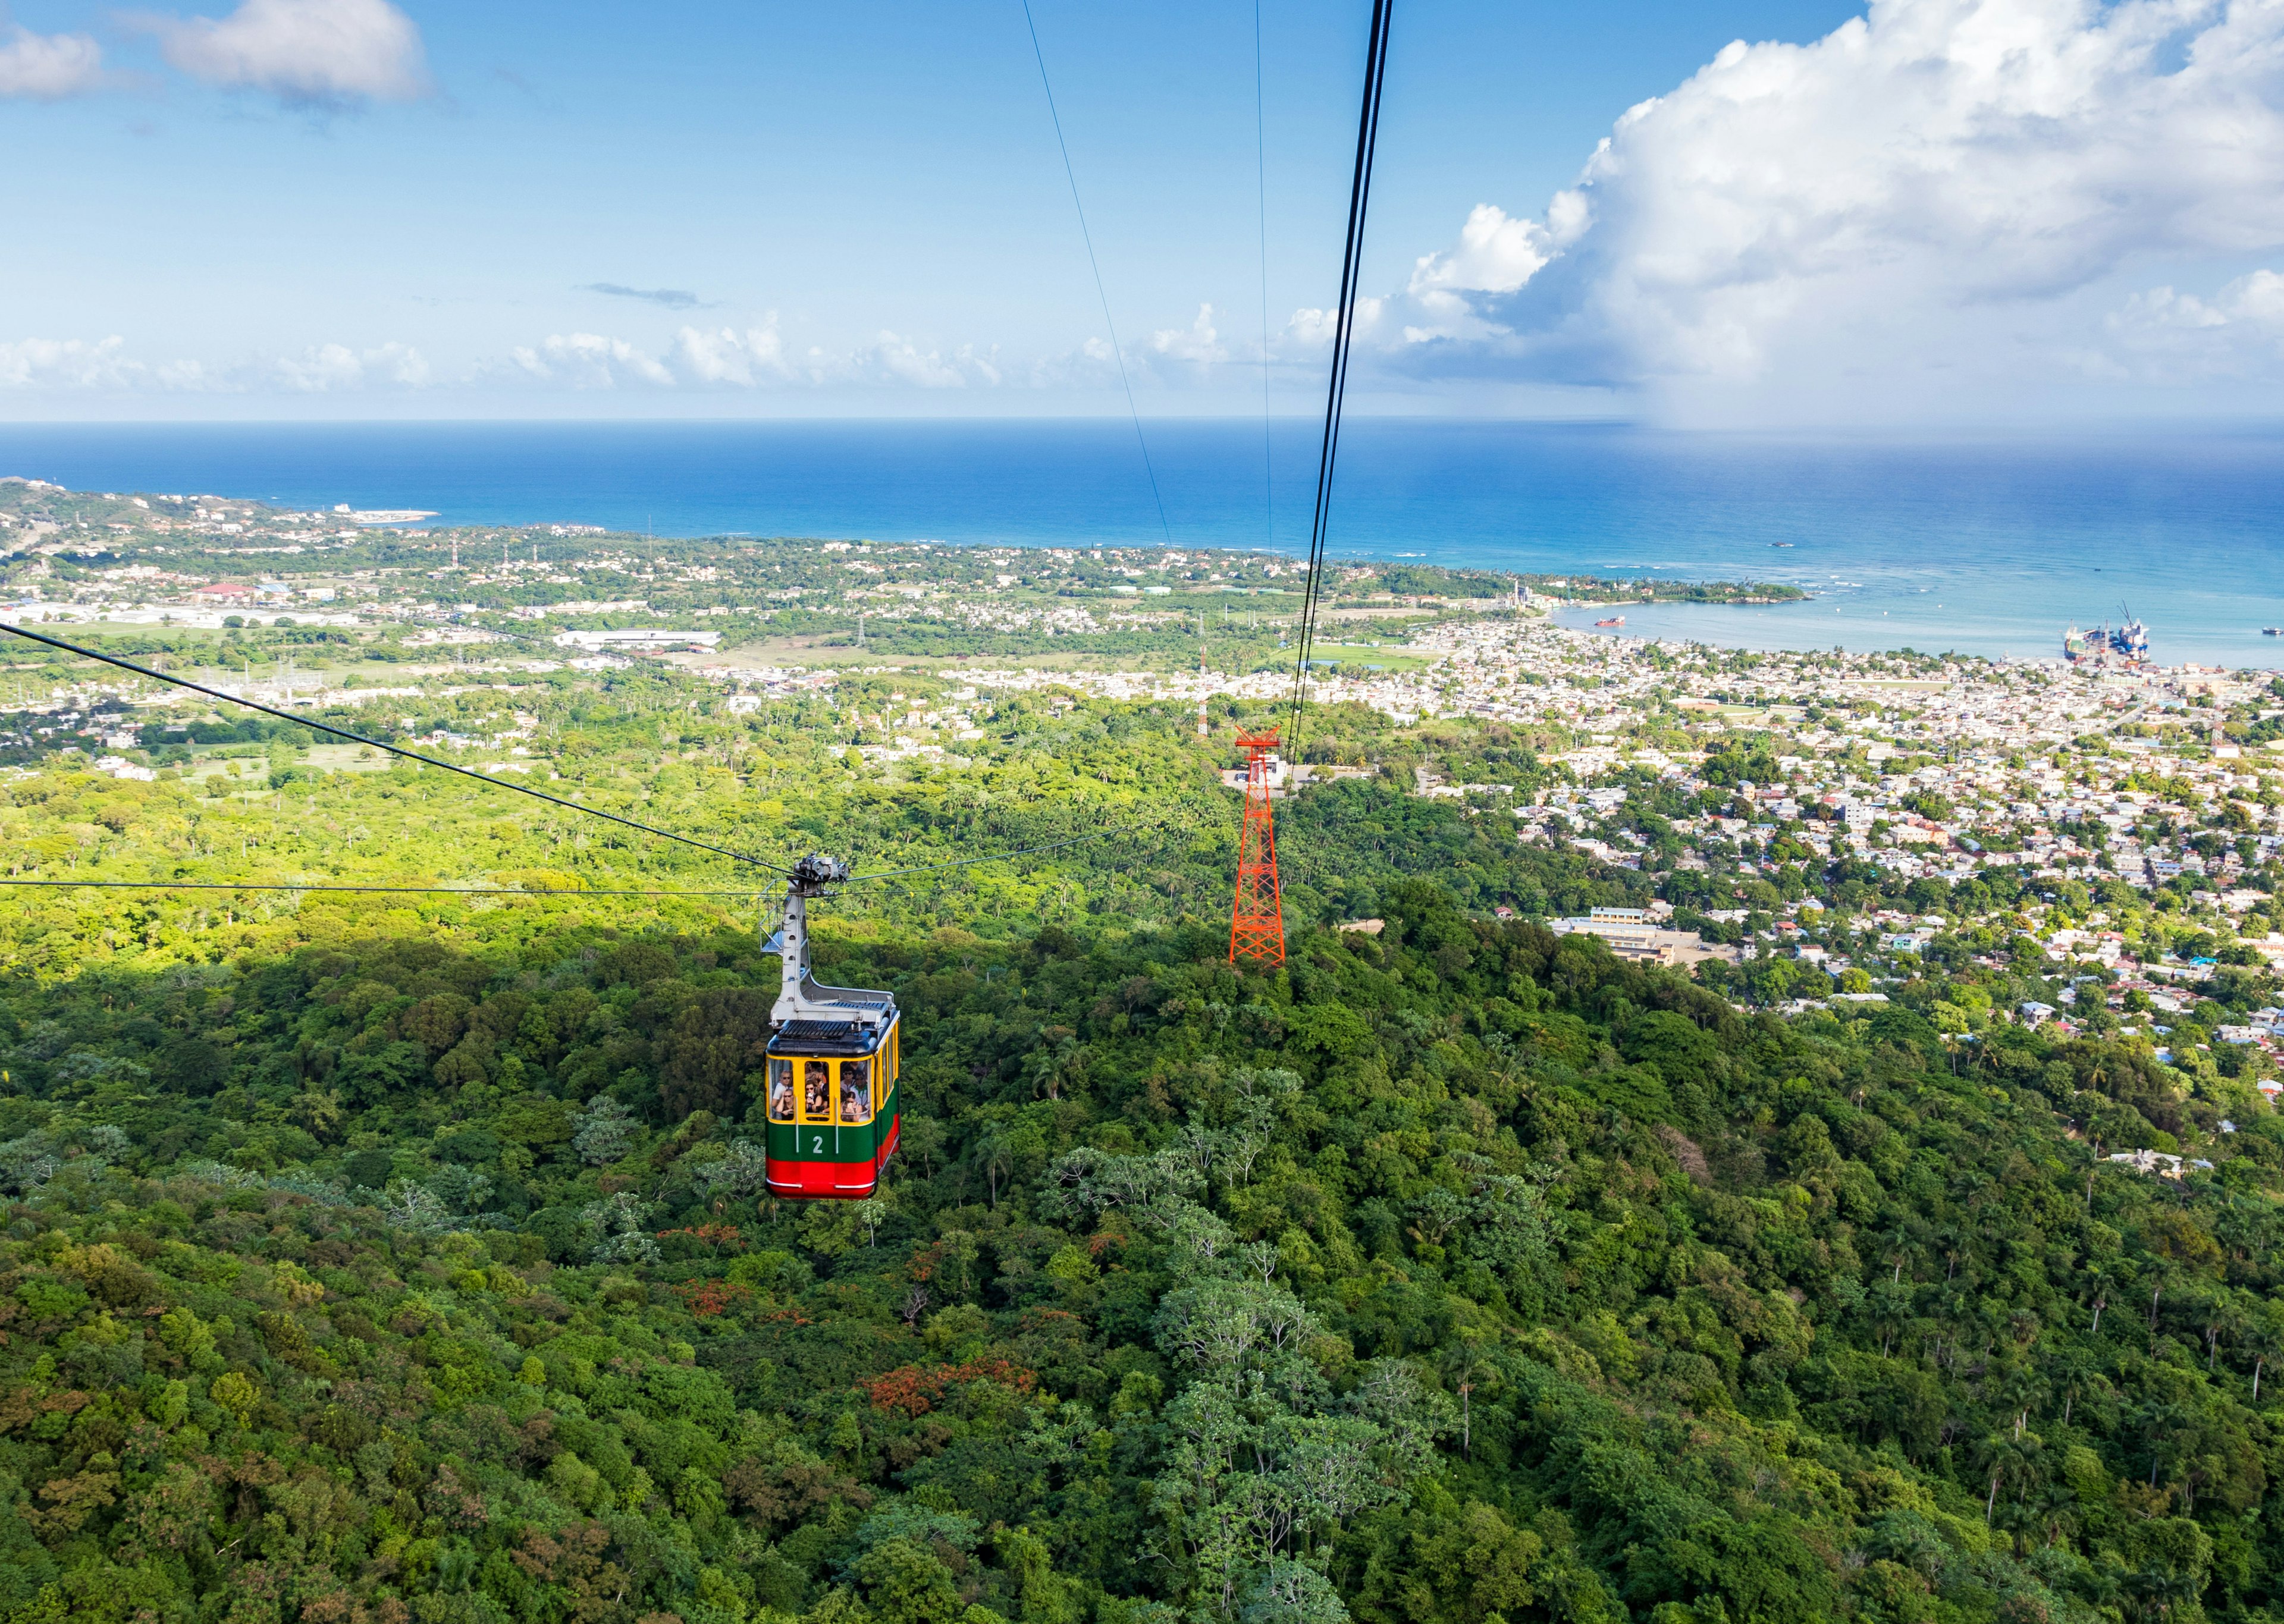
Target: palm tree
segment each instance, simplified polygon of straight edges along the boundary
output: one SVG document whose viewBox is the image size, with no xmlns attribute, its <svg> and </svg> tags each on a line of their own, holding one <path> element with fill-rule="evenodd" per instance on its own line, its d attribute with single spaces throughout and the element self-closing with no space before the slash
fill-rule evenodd
<svg viewBox="0 0 2284 1624">
<path fill-rule="evenodd" d="M 2178 1407 L 2163 1395 L 2152 1395 L 2135 1407 L 2131 1416 L 2131 1425 L 2143 1439 L 2148 1449 L 2150 1463 L 2148 1487 L 2155 1489 L 2159 1474 L 2168 1454 L 2178 1450 L 2181 1444 L 2183 1415 Z"/>
<path fill-rule="evenodd" d="M 2063 1344 L 2049 1359 L 2049 1365 L 2065 1388 L 2065 1406 L 2061 1424 L 2069 1425 L 2079 1387 L 2094 1372 L 2095 1365 L 2084 1348 L 2073 1340 Z"/>
<path fill-rule="evenodd" d="M 2158 1334 L 2159 1311 L 2169 1273 L 2162 1263 L 2157 1263 L 2152 1269 L 2148 1278 L 2151 1288 L 2150 1308 L 2147 1326 L 2149 1352 L 2154 1355 Z"/>
<path fill-rule="evenodd" d="M 2250 1317 L 2244 1340 L 2256 1359 L 2252 1386 L 2252 1401 L 2257 1405 L 2262 1375 L 2267 1362 L 2284 1361 L 2284 1302 L 2272 1299 L 2262 1301 Z"/>
<path fill-rule="evenodd" d="M 1975 1452 L 1983 1470 L 1990 1473 L 1990 1484 L 1986 1498 L 1986 1525 L 1992 1524 L 1998 1488 L 2003 1481 L 2011 1480 L 2018 1489 L 2018 1499 L 2026 1498 L 2030 1489 L 2043 1483 L 2045 1475 L 2043 1442 L 2037 1434 L 2025 1433 L 2012 1436 L 2003 1433 L 1988 1434 Z"/>
<path fill-rule="evenodd" d="M 2078 1496 L 2067 1483 L 2049 1482 L 2028 1497 L 2025 1506 L 2029 1526 L 2045 1528 L 2046 1537 L 2045 1543 L 2050 1547 L 2056 1543 L 2063 1528 L 2075 1520 Z"/>
<path fill-rule="evenodd" d="M 2016 1411 L 2012 1437 L 2019 1442 L 2026 1433 L 2028 1413 L 2046 1394 L 2046 1386 L 2032 1365 L 2022 1363 L 2007 1370 L 1996 1386 L 1997 1394 L 2006 1408 Z"/>
<path fill-rule="evenodd" d="M 1989 1473 L 1989 1488 L 1986 1499 L 1986 1525 L 1991 1524 L 1998 1488 L 2005 1469 L 2008 1441 L 2004 1434 L 1993 1433 L 1985 1437 L 1977 1447 L 1975 1456 L 1983 1469 Z"/>
<path fill-rule="evenodd" d="M 2089 1259 L 2081 1266 L 2093 1297 L 2091 1305 L 2092 1320 L 2089 1334 L 2098 1338 L 2100 1318 L 2107 1304 L 2108 1289 L 2114 1277 L 2114 1269 L 2098 1260 Z"/>
<path fill-rule="evenodd" d="M 1471 1456 L 1471 1394 L 1480 1386 L 1496 1386 L 1499 1374 L 1497 1366 L 1487 1360 L 1480 1345 L 1480 1333 L 1473 1334 L 1462 1328 L 1459 1345 L 1444 1351 L 1441 1361 L 1444 1374 L 1452 1380 L 1453 1387 L 1462 1401 L 1462 1455 Z"/>
<path fill-rule="evenodd" d="M 2246 1328 L 2247 1317 L 2235 1293 L 2223 1288 L 2213 1292 L 2204 1304 L 2205 1338 L 2208 1344 L 2208 1373 L 2211 1373 L 2216 1367 L 2218 1342 L 2225 1337 L 2233 1341 L 2241 1339 Z"/>
<path fill-rule="evenodd" d="M 1935 1230 L 1933 1238 L 1946 1262 L 1946 1284 L 1955 1278 L 1959 1263 L 1966 1250 L 1966 1236 L 1956 1223 L 1946 1223 Z"/>
<path fill-rule="evenodd" d="M 1881 1353 L 1883 1358 L 1910 1324 L 1913 1288 L 1903 1286 L 1897 1280 L 1875 1282 L 1871 1295 L 1871 1323 L 1882 1336 Z"/>
</svg>

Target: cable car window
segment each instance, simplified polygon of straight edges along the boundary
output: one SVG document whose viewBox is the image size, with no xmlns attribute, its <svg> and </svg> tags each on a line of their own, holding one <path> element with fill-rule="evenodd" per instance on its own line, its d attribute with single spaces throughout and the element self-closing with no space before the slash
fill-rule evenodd
<svg viewBox="0 0 2284 1624">
<path fill-rule="evenodd" d="M 770 1121 L 790 1122 L 794 1120 L 794 1090 L 793 1062 L 789 1059 L 775 1058 L 770 1061 L 768 1113 Z"/>
<path fill-rule="evenodd" d="M 814 1121 L 830 1121 L 830 1062 L 821 1059 L 804 1060 L 803 1120 Z"/>
<path fill-rule="evenodd" d="M 841 1123 L 851 1126 L 861 1125 L 872 1120 L 872 1112 L 869 1085 L 871 1065 L 866 1060 L 846 1060 L 841 1063 Z"/>
</svg>

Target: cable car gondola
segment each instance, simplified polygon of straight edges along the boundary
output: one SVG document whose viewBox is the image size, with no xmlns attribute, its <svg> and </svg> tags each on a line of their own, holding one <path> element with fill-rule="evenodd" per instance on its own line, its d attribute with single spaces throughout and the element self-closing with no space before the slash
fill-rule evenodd
<svg viewBox="0 0 2284 1624">
<path fill-rule="evenodd" d="M 863 1199 L 877 1192 L 881 1168 L 897 1146 L 900 1014 L 888 991 L 819 987 L 810 975 L 805 902 L 849 877 L 845 864 L 814 855 L 799 860 L 790 873 L 783 923 L 763 949 L 781 956 L 781 992 L 770 1012 L 775 1030 L 766 1048 L 765 1176 L 770 1195 L 788 1198 Z"/>
</svg>

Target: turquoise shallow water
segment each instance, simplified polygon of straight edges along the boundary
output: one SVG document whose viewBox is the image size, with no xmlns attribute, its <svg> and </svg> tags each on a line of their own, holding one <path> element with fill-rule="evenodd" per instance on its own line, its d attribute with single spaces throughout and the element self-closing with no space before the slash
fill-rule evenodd
<svg viewBox="0 0 2284 1624">
<path fill-rule="evenodd" d="M 2259 631 L 2284 622 L 2284 433 L 2135 432 L 2012 441 L 1814 441 L 1655 433 L 1623 427 L 1383 419 L 1350 422 L 1344 441 L 1331 541 L 1337 553 L 1532 570 L 1782 580 L 1816 593 L 1811 603 L 1765 610 L 1674 607 L 1628 611 L 1628 629 L 1757 646 L 1912 647 L 2020 656 L 2056 652 L 2064 624 L 2116 618 L 2123 604 L 2147 622 L 2158 660 L 2284 667 L 2284 640 Z M 1258 421 L 1157 422 L 1146 426 L 1164 525 L 1127 422 L 1018 421 L 706 424 L 0 425 L 0 468 L 84 488 L 209 492 L 313 505 L 437 509 L 447 522 L 589 522 L 688 536 L 734 533 L 981 543 L 1303 546 L 1316 457 L 1315 426 L 1295 419 L 1274 426 L 1274 487 L 1266 482 Z"/>
</svg>

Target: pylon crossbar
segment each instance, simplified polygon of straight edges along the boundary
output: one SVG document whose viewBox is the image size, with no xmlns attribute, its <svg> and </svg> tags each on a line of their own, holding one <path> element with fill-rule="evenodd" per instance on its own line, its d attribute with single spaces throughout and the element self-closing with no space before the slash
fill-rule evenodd
<svg viewBox="0 0 2284 1624">
<path fill-rule="evenodd" d="M 1270 794 L 1270 761 L 1279 742 L 1275 729 L 1258 734 L 1240 734 L 1237 743 L 1248 752 L 1248 775 L 1231 937 L 1230 961 L 1233 965 L 1242 960 L 1267 966 L 1281 965 L 1285 960 L 1285 941 L 1281 916 L 1281 891 L 1276 862 L 1273 816 Z"/>
</svg>

